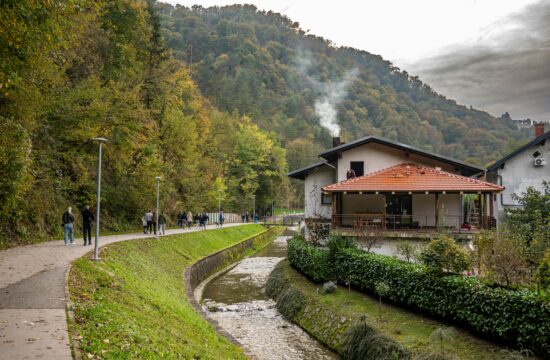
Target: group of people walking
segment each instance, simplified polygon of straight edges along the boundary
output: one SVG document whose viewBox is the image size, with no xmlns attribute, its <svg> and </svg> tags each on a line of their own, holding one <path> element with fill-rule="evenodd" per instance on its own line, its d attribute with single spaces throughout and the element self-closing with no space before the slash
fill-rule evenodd
<svg viewBox="0 0 550 360">
<path fill-rule="evenodd" d="M 150 209 L 144 215 L 141 220 L 143 228 L 144 234 L 157 234 L 157 224 L 158 226 L 158 230 L 159 234 L 164 235 L 166 228 L 166 217 L 163 211 L 157 216 L 156 212 L 154 212 Z M 158 224 L 156 223 L 158 219 Z"/>
<path fill-rule="evenodd" d="M 167 219 L 163 211 L 158 215 L 150 208 L 143 216 L 141 220 L 144 234 L 157 234 L 157 229 L 159 234 L 164 235 L 166 230 Z M 177 217 L 177 221 L 179 229 L 190 228 L 194 225 L 199 227 L 205 230 L 210 218 L 207 213 L 201 213 L 193 215 L 191 211 L 180 211 Z M 65 245 L 74 245 L 75 215 L 73 214 L 72 207 L 68 207 L 62 216 L 62 225 L 64 233 L 64 241 Z M 87 204 L 81 212 L 84 245 L 91 245 L 92 228 L 95 218 Z M 218 227 L 222 227 L 225 221 L 225 216 L 223 210 L 221 210 L 215 222 Z M 248 222 L 248 211 L 246 214 L 246 222 Z M 243 212 L 243 222 L 245 216 Z"/>
<path fill-rule="evenodd" d="M 63 213 L 62 218 L 62 225 L 64 232 L 64 242 L 66 246 L 71 245 L 75 245 L 74 236 L 74 227 L 75 217 L 72 211 L 72 207 L 68 207 L 67 211 Z M 94 220 L 94 216 L 87 204 L 81 213 L 82 218 L 83 234 L 84 245 L 91 245 L 91 241 L 92 225 Z"/>
</svg>

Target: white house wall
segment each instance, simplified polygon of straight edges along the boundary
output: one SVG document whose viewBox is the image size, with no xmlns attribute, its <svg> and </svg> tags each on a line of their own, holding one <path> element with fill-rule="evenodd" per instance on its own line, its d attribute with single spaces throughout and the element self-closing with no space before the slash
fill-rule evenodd
<svg viewBox="0 0 550 360">
<path fill-rule="evenodd" d="M 322 205 L 321 202 L 322 187 L 329 185 L 334 183 L 334 169 L 324 166 L 325 167 L 318 168 L 309 173 L 306 177 L 304 182 L 305 190 L 305 218 L 325 218 L 330 219 L 332 212 L 332 205 Z"/>
<path fill-rule="evenodd" d="M 505 219 L 505 207 L 511 207 L 518 206 L 518 203 L 512 198 L 512 194 L 520 195 L 525 192 L 530 185 L 541 192 L 543 188 L 542 185 L 543 180 L 550 181 L 550 141 L 546 140 L 545 145 L 536 145 L 529 148 L 518 154 L 505 162 L 504 169 L 499 169 L 497 174 L 501 176 L 501 185 L 506 188 L 501 195 L 497 195 L 497 199 L 496 203 L 497 207 L 498 217 L 501 221 Z M 533 166 L 533 159 L 532 154 L 536 151 L 541 152 L 548 163 L 540 167 Z"/>
<path fill-rule="evenodd" d="M 363 161 L 365 174 L 403 163 L 414 163 L 425 166 L 432 167 L 440 167 L 446 172 L 456 173 L 455 167 L 446 163 L 417 155 L 411 153 L 407 156 L 405 151 L 381 144 L 373 143 L 369 143 L 342 152 L 341 156 L 338 160 L 338 182 L 345 180 L 347 171 L 349 170 L 351 161 Z"/>
<path fill-rule="evenodd" d="M 435 194 L 412 194 L 412 210 L 413 222 L 417 222 L 421 226 L 435 227 Z M 460 194 L 439 194 L 440 215 L 444 217 L 440 220 L 442 225 L 460 227 L 461 205 L 461 199 Z"/>
</svg>

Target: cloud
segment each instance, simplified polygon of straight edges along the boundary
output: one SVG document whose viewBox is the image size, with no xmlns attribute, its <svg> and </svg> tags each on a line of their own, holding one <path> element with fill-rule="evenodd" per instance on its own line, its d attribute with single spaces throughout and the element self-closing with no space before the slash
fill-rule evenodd
<svg viewBox="0 0 550 360">
<path fill-rule="evenodd" d="M 550 120 L 550 2 L 544 0 L 524 8 L 521 12 L 510 15 L 493 24 L 486 29 L 483 36 L 469 43 L 448 47 L 433 57 L 406 66 L 409 72 L 419 75 L 422 80 L 429 84 L 437 91 L 466 105 L 472 105 L 476 108 L 485 110 L 497 116 L 507 111 L 516 119 L 529 118 L 536 120 Z"/>
</svg>

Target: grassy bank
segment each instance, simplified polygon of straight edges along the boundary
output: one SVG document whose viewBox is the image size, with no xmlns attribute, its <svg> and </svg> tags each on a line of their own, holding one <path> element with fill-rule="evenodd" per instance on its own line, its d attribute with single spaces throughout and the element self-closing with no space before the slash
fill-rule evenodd
<svg viewBox="0 0 550 360">
<path fill-rule="evenodd" d="M 74 263 L 69 279 L 70 296 L 74 306 L 75 320 L 70 326 L 78 339 L 83 358 L 104 358 L 119 359 L 142 358 L 173 358 L 234 359 L 245 358 L 242 350 L 217 334 L 210 324 L 202 319 L 193 309 L 186 299 L 183 278 L 183 269 L 199 259 L 219 250 L 233 245 L 265 231 L 261 225 L 247 225 L 203 232 L 190 233 L 165 237 L 160 240 L 149 239 L 123 242 L 110 245 L 102 250 L 102 262 L 96 263 L 83 258 Z"/>
<path fill-rule="evenodd" d="M 431 319 L 385 304 L 380 309 L 378 299 L 339 286 L 334 293 L 322 294 L 318 292 L 320 285 L 311 282 L 288 264 L 286 260 L 281 262 L 272 274 L 268 283 L 268 292 L 270 287 L 277 288 L 274 293 L 287 294 L 278 298 L 278 307 L 283 313 L 288 312 L 293 315 L 291 319 L 320 341 L 339 353 L 343 353 L 348 330 L 365 314 L 367 326 L 376 331 L 378 337 L 382 337 L 392 344 L 409 354 L 398 358 L 429 359 L 507 359 L 518 355 L 503 351 L 500 347 L 480 339 L 462 330 L 448 327 Z M 390 355 L 382 358 L 394 358 Z M 443 335 L 443 342 L 438 334 Z"/>
</svg>

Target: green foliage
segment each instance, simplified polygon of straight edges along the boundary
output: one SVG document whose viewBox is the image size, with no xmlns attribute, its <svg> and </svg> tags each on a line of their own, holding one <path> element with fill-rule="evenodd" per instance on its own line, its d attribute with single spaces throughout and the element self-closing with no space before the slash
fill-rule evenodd
<svg viewBox="0 0 550 360">
<path fill-rule="evenodd" d="M 411 242 L 404 240 L 406 241 L 401 241 L 396 244 L 396 255 L 400 257 L 406 261 L 409 262 L 415 261 L 418 258 L 419 254 L 419 246 L 418 246 Z"/>
<path fill-rule="evenodd" d="M 358 69 L 348 95 L 338 107 L 338 122 L 342 128 L 342 135 L 346 142 L 365 135 L 379 135 L 460 159 L 474 158 L 482 164 L 501 158 L 510 141 L 526 141 L 526 135 L 516 130 L 512 120 L 507 118 L 497 119 L 484 112 L 470 109 L 440 95 L 417 77 L 409 75 L 378 55 L 345 46 L 336 47 L 329 40 L 306 33 L 298 24 L 285 16 L 271 11 L 262 11 L 251 5 L 237 5 L 205 8 L 201 6 L 186 7 L 158 4 L 167 46 L 173 49 L 175 57 L 189 65 L 202 92 L 222 110 L 250 115 L 261 128 L 275 132 L 288 150 L 288 160 L 293 170 L 313 162 L 320 149 L 330 147 L 330 136 L 327 130 L 319 126 L 314 104 L 320 93 L 318 84 L 338 80 L 347 70 Z"/>
<path fill-rule="evenodd" d="M 328 294 L 333 293 L 335 292 L 337 288 L 337 284 L 336 283 L 332 281 L 327 281 L 329 282 L 324 283 L 320 291 L 320 293 L 324 294 Z"/>
<path fill-rule="evenodd" d="M 342 355 L 344 359 L 356 360 L 371 359 L 411 359 L 411 354 L 405 349 L 392 340 L 380 334 L 366 322 L 366 318 L 364 315 L 355 325 L 351 326 L 348 330 L 342 347 L 343 351 Z"/>
<path fill-rule="evenodd" d="M 534 272 L 536 268 L 541 261 L 545 253 L 550 247 L 550 183 L 546 181 L 542 181 L 543 190 L 539 191 L 532 187 L 530 187 L 523 193 L 519 195 L 513 193 L 512 197 L 518 202 L 520 206 L 512 209 L 507 210 L 507 223 L 510 230 L 521 241 L 523 250 L 531 267 L 531 272 Z"/>
<path fill-rule="evenodd" d="M 226 212 L 252 210 L 252 195 L 256 194 L 258 208 L 274 199 L 287 197 L 289 192 L 285 151 L 272 134 L 262 131 L 246 117 L 216 111 L 202 96 L 184 63 L 171 57 L 161 33 L 160 18 L 154 1 L 114 0 L 64 2 L 6 1 L 0 8 L 3 29 L 0 33 L 0 131 L 5 135 L 0 141 L 0 165 L 6 171 L 0 172 L 0 247 L 60 236 L 59 218 L 68 204 L 77 209 L 95 202 L 97 146 L 90 138 L 102 136 L 111 140 L 104 146 L 102 189 L 102 224 L 108 232 L 137 228 L 142 214 L 155 205 L 156 176 L 161 175 L 161 207 L 171 219 L 182 208 L 195 213 L 217 209 L 218 189 L 223 191 L 222 204 Z"/>
<path fill-rule="evenodd" d="M 241 349 L 217 334 L 214 328 L 197 313 L 186 298 L 182 274 L 185 267 L 210 254 L 233 245 L 265 231 L 263 227 L 256 225 L 249 225 L 216 230 L 183 234 L 165 237 L 161 242 L 150 239 L 122 242 L 110 245 L 102 250 L 102 262 L 91 262 L 85 257 L 74 262 L 69 278 L 69 294 L 74 306 L 75 321 L 68 324 L 81 338 L 79 345 L 83 356 L 91 358 L 120 359 L 169 358 L 216 358 L 223 359 L 246 358 Z"/>
<path fill-rule="evenodd" d="M 277 298 L 277 309 L 286 319 L 292 320 L 299 312 L 303 308 L 305 301 L 303 294 L 297 289 L 291 287 L 284 290 Z"/>
<path fill-rule="evenodd" d="M 301 239 L 296 237 L 288 241 L 288 258 L 291 264 L 305 274 L 311 277 L 314 282 L 321 282 L 332 279 L 333 275 L 329 251 L 323 250 L 317 247 L 308 245 Z"/>
<path fill-rule="evenodd" d="M 526 290 L 510 290 L 488 286 L 475 278 L 457 275 L 443 276 L 436 276 L 425 265 L 409 263 L 391 257 L 368 253 L 355 249 L 343 249 L 334 254 L 333 261 L 328 267 L 327 261 L 329 252 L 306 244 L 302 240 L 295 238 L 289 242 L 288 255 L 289 263 L 311 278 L 320 281 L 336 278 L 340 282 L 350 281 L 353 286 L 364 291 L 375 292 L 377 283 L 384 282 L 389 288 L 386 298 L 394 302 L 417 308 L 442 318 L 462 324 L 473 330 L 508 342 L 546 356 L 550 355 L 550 346 L 547 341 L 550 330 L 550 304 L 534 292 Z"/>
<path fill-rule="evenodd" d="M 468 269 L 469 267 L 469 256 L 463 248 L 456 244 L 455 240 L 445 235 L 442 235 L 437 238 L 432 240 L 422 251 L 419 256 L 421 261 L 429 268 L 439 273 L 450 272 L 459 273 Z"/>
<path fill-rule="evenodd" d="M 550 291 L 550 249 L 548 249 L 545 254 L 539 266 L 535 275 L 535 279 L 538 285 L 542 288 Z"/>
</svg>

